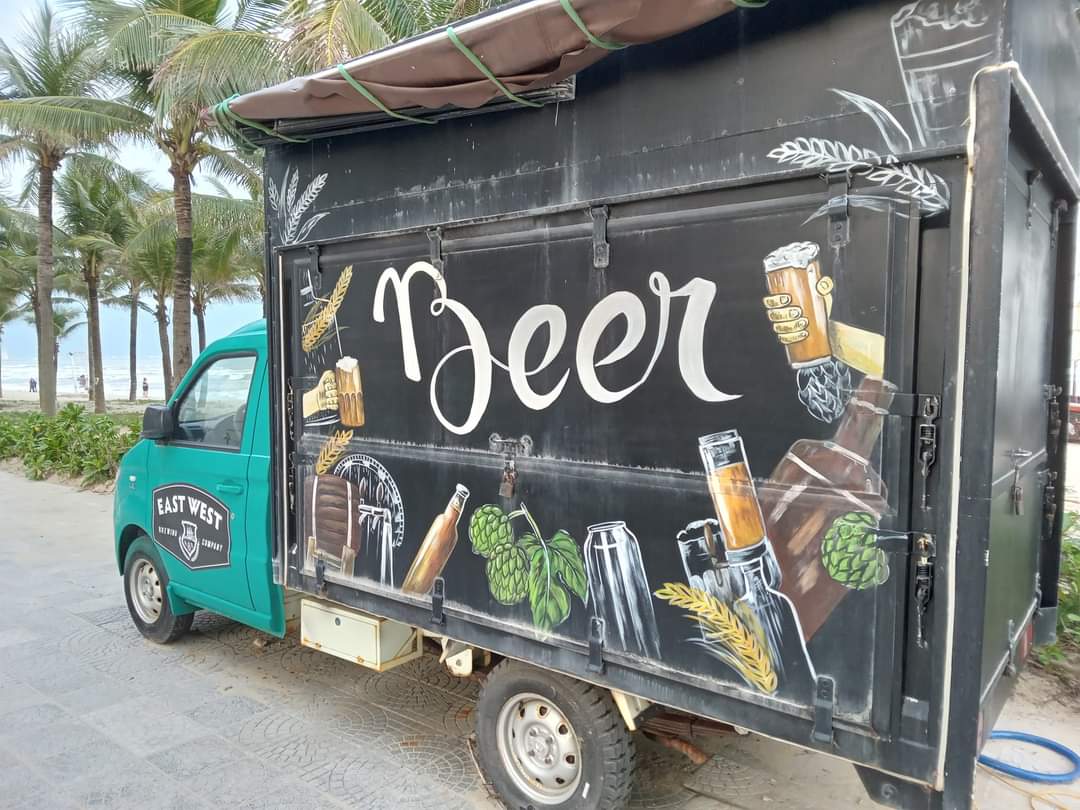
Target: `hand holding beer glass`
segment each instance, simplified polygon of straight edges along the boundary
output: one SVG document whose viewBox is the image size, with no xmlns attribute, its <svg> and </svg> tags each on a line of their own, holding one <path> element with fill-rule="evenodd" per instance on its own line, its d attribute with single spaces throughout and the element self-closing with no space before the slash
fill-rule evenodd
<svg viewBox="0 0 1080 810">
<path fill-rule="evenodd" d="M 335 372 L 328 370 L 322 374 L 314 388 L 304 393 L 302 399 L 303 417 L 306 419 L 321 413 L 338 411 L 338 392 Z"/>
<path fill-rule="evenodd" d="M 825 422 L 833 422 L 842 412 L 851 388 L 850 370 L 843 362 L 835 358 L 830 336 L 829 319 L 834 285 L 832 279 L 821 275 L 818 245 L 810 242 L 791 243 L 772 252 L 764 261 L 768 295 L 763 298 L 767 316 L 779 341 L 785 348 L 789 364 L 797 374 L 799 398 L 815 418 Z"/>
</svg>

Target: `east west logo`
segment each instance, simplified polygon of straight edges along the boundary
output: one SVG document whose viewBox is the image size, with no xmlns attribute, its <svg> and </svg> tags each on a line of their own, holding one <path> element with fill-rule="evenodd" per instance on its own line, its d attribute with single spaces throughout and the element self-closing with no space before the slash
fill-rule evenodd
<svg viewBox="0 0 1080 810">
<path fill-rule="evenodd" d="M 190 569 L 198 569 L 229 566 L 231 539 L 228 507 L 204 490 L 189 485 L 175 484 L 156 488 L 153 493 L 153 532 L 155 542 Z"/>
</svg>

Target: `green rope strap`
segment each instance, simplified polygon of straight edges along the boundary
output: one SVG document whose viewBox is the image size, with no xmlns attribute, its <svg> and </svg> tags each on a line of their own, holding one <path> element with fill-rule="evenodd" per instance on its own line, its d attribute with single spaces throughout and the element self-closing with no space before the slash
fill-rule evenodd
<svg viewBox="0 0 1080 810">
<path fill-rule="evenodd" d="M 254 149 L 258 147 L 240 132 L 236 124 L 241 124 L 283 141 L 291 143 L 308 143 L 308 138 L 297 138 L 284 135 L 255 121 L 240 116 L 231 110 L 229 106 L 230 102 L 239 97 L 239 93 L 234 95 L 218 103 L 213 109 L 213 115 L 219 126 L 233 133 Z"/>
<path fill-rule="evenodd" d="M 415 123 L 433 125 L 438 121 L 410 116 L 395 111 L 387 106 L 361 83 L 350 74 L 342 64 L 338 64 L 336 68 L 339 73 L 351 87 L 377 108 L 387 115 L 400 120 Z"/>
<path fill-rule="evenodd" d="M 560 0 L 562 6 L 565 12 L 586 37 L 591 44 L 597 47 L 608 50 L 620 50 L 629 47 L 625 44 L 602 39 L 594 35 L 588 28 L 583 20 L 574 8 L 570 0 Z"/>
<path fill-rule="evenodd" d="M 730 0 L 736 7 L 755 9 L 764 7 L 768 4 L 769 0 Z"/>
<path fill-rule="evenodd" d="M 458 50 L 491 82 L 508 98 L 522 105 L 535 108 L 543 107 L 543 104 L 523 98 L 513 93 L 504 83 L 500 81 L 470 48 L 463 43 L 452 26 L 447 26 L 446 31 L 448 37 Z"/>
</svg>

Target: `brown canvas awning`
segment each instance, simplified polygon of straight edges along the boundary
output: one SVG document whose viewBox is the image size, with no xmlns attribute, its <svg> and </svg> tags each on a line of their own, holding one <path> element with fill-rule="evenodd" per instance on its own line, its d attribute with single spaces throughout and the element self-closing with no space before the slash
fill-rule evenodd
<svg viewBox="0 0 1080 810">
<path fill-rule="evenodd" d="M 735 9 L 737 0 L 572 0 L 572 7 L 588 34 L 567 11 L 562 0 L 530 0 L 456 24 L 453 31 L 466 50 L 453 43 L 451 32 L 444 28 L 352 60 L 344 66 L 349 75 L 378 101 L 369 100 L 334 67 L 232 99 L 228 108 L 237 116 L 260 122 L 380 112 L 379 102 L 390 110 L 458 108 L 477 108 L 505 93 L 466 54 L 467 49 L 512 93 L 518 94 L 552 85 L 599 61 L 611 51 L 594 40 L 627 45 L 649 43 L 690 29 Z"/>
</svg>

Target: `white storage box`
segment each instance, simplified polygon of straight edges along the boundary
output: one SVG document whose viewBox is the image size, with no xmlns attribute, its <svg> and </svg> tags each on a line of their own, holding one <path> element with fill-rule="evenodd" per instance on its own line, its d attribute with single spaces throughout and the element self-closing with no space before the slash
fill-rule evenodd
<svg viewBox="0 0 1080 810">
<path fill-rule="evenodd" d="M 303 599 L 301 606 L 301 644 L 381 672 L 415 659 L 422 655 L 422 635 L 416 628 L 399 623 L 309 599 Z"/>
</svg>

